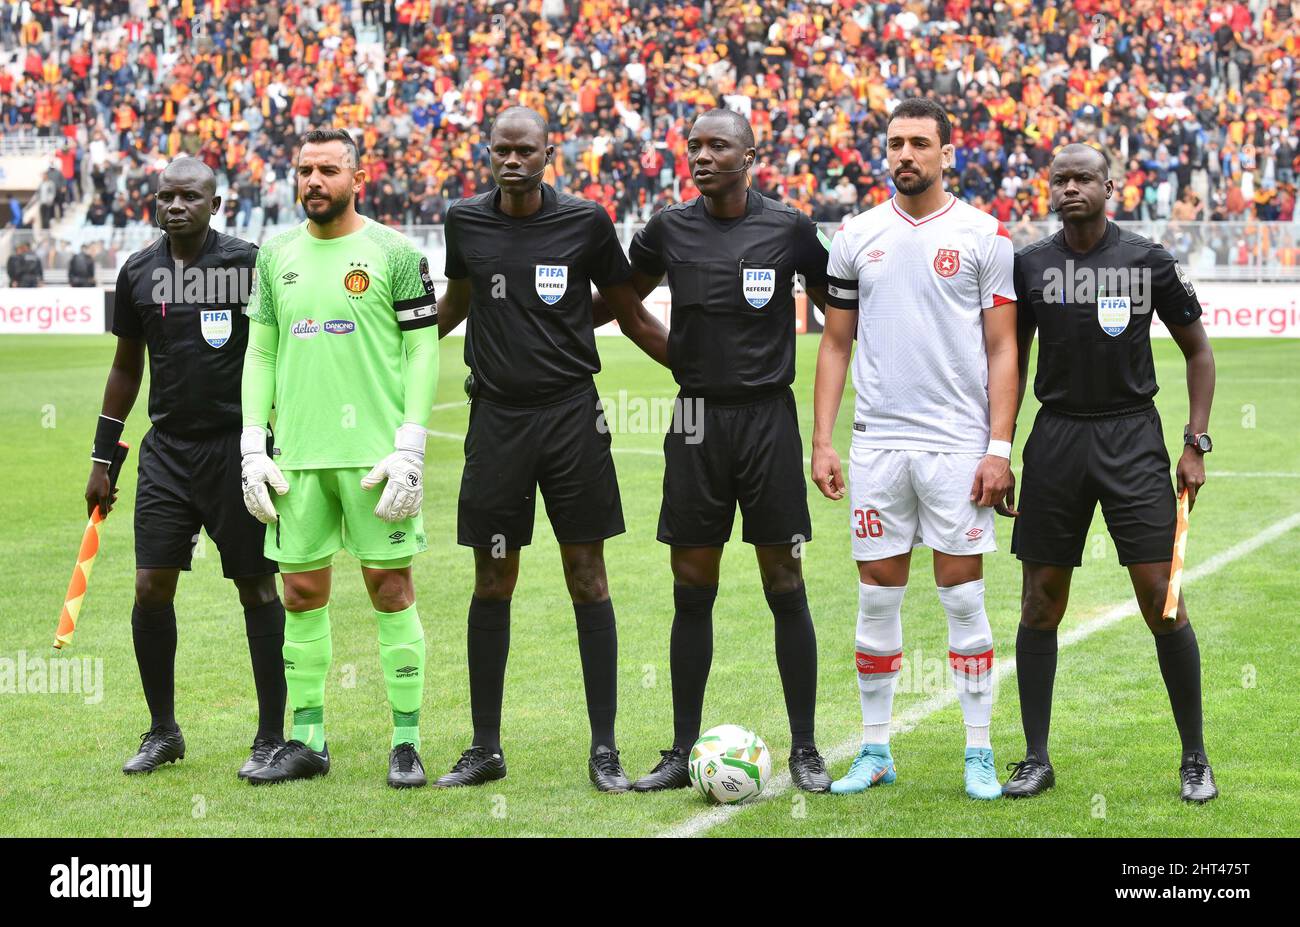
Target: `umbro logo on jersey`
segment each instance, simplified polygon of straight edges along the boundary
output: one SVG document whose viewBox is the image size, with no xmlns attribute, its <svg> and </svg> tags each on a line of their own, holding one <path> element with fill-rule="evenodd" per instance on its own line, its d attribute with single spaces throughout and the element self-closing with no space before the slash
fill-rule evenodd
<svg viewBox="0 0 1300 927">
<path fill-rule="evenodd" d="M 402 531 L 396 531 L 388 536 L 391 542 L 394 544 L 400 543 L 405 537 L 406 533 Z"/>
<path fill-rule="evenodd" d="M 299 275 L 295 272 L 290 271 L 282 275 L 282 280 L 285 285 L 290 285 L 296 282 Z"/>
<path fill-rule="evenodd" d="M 395 675 L 399 678 L 403 678 L 417 676 L 419 673 L 419 668 L 413 665 L 407 665 L 397 669 Z"/>
<path fill-rule="evenodd" d="M 877 249 L 868 253 L 867 256 L 870 262 L 880 262 L 885 255 L 884 251 Z"/>
<path fill-rule="evenodd" d="M 982 534 L 982 528 L 976 527 L 966 532 L 965 536 L 971 541 L 977 540 Z"/>
<path fill-rule="evenodd" d="M 948 249 L 939 249 L 933 262 L 934 269 L 941 276 L 947 278 L 954 276 L 960 268 L 960 256 L 958 250 Z"/>
</svg>

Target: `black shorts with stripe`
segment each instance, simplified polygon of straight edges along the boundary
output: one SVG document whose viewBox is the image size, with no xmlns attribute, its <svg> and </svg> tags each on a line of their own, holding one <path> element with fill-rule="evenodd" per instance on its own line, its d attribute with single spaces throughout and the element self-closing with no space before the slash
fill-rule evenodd
<svg viewBox="0 0 1300 927">
<path fill-rule="evenodd" d="M 1098 501 L 1122 565 L 1170 561 L 1176 524 L 1176 504 L 1167 449 L 1158 412 L 1153 404 L 1130 412 L 1105 416 L 1083 416 L 1060 413 L 1045 407 L 1040 410 L 1023 451 L 1023 467 L 1018 505 L 1021 515 L 1015 520 L 1011 550 L 1020 560 L 1063 566 L 1079 566 Z"/>
<path fill-rule="evenodd" d="M 153 427 L 141 441 L 135 508 L 135 548 L 137 569 L 190 569 L 201 529 L 206 531 L 220 553 L 223 575 L 231 579 L 278 573 L 278 565 L 262 555 L 266 527 L 249 513 L 244 503 L 241 476 L 240 431 L 236 430 L 198 437 L 180 437 Z"/>
<path fill-rule="evenodd" d="M 738 405 L 680 398 L 675 405 L 673 423 L 664 440 L 665 468 L 658 540 L 669 545 L 690 547 L 723 546 L 731 536 L 737 503 L 743 516 L 743 541 L 756 545 L 786 545 L 811 540 L 812 533 L 796 404 L 788 386 L 775 394 Z"/>
<path fill-rule="evenodd" d="M 517 549 L 531 544 L 535 515 L 535 503 L 539 488 L 556 538 L 560 544 L 594 543 L 620 534 L 625 530 L 618 484 L 611 452 L 611 437 L 604 423 L 595 385 L 589 381 L 559 400 L 540 407 L 516 407 L 480 397 L 473 399 L 465 445 L 465 460 L 458 506 L 458 543 L 467 547 Z"/>
</svg>

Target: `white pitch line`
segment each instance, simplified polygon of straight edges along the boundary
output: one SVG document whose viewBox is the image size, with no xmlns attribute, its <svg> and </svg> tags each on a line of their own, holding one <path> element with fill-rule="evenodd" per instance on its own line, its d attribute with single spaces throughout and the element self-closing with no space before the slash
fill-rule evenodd
<svg viewBox="0 0 1300 927">
<path fill-rule="evenodd" d="M 726 821 L 748 808 L 773 799 L 791 788 L 790 775 L 787 771 L 774 778 L 760 796 L 751 802 L 713 807 L 660 834 L 661 837 L 695 837 Z M 1211 557 L 1186 573 L 1183 582 L 1188 584 L 1213 574 L 1235 561 L 1250 554 L 1300 525 L 1300 511 L 1272 524 L 1255 535 Z M 1101 614 L 1062 633 L 1058 642 L 1058 649 L 1070 646 L 1129 617 L 1139 614 L 1136 600 L 1130 599 L 1107 609 Z M 950 688 L 904 711 L 891 726 L 892 731 L 900 734 L 909 732 L 930 716 L 954 703 L 956 699 L 955 689 Z M 860 737 L 855 737 L 837 745 L 825 754 L 827 762 L 840 762 L 856 754 L 860 746 Z M 999 678 L 1008 676 L 1015 671 L 1015 658 L 1009 658 L 995 663 Z"/>
<path fill-rule="evenodd" d="M 1212 471 L 1207 474 L 1207 479 L 1222 478 L 1254 478 L 1287 479 L 1300 478 L 1300 472 L 1275 472 L 1253 471 Z"/>
</svg>

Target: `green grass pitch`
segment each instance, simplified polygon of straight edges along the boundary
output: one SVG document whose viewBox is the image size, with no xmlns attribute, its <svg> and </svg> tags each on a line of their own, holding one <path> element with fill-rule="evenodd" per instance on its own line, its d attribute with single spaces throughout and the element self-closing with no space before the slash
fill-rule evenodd
<svg viewBox="0 0 1300 927">
<path fill-rule="evenodd" d="M 355 561 L 339 555 L 333 605 L 334 661 L 326 696 L 333 770 L 326 779 L 256 790 L 235 780 L 256 722 L 241 610 L 210 541 L 179 586 L 177 702 L 188 758 L 149 777 L 125 778 L 119 770 L 148 723 L 131 644 L 135 454 L 121 479 L 120 508 L 109 520 L 75 642 L 67 655 L 103 659 L 103 699 L 86 705 L 85 695 L 0 692 L 0 835 L 200 835 L 649 835 L 695 827 L 708 806 L 694 793 L 599 795 L 585 778 L 587 732 L 574 623 L 552 534 L 542 512 L 515 594 L 503 732 L 510 777 L 479 789 L 392 791 L 385 786 L 389 720 L 371 613 Z M 1295 764 L 1296 693 L 1300 688 L 1300 637 L 1294 629 L 1300 530 L 1290 530 L 1189 585 L 1186 594 L 1203 655 L 1206 737 L 1223 796 L 1204 808 L 1177 801 L 1178 743 L 1149 634 L 1138 616 L 1126 618 L 1061 650 L 1052 741 L 1059 786 L 1033 802 L 972 803 L 962 792 L 962 731 L 957 704 L 944 705 L 894 740 L 899 782 L 860 796 L 800 796 L 781 790 L 700 832 L 720 836 L 1020 835 L 1139 836 L 1295 835 L 1300 832 L 1300 773 Z M 0 500 L 0 659 L 46 657 L 82 529 L 88 452 L 114 339 L 18 336 L 0 340 L 0 463 L 8 484 Z M 1208 481 L 1192 518 L 1189 569 L 1300 511 L 1300 348 L 1295 341 L 1222 341 L 1216 345 L 1219 376 Z M 628 531 L 605 548 L 620 637 L 619 743 L 630 776 L 646 772 L 671 739 L 668 639 L 673 604 L 667 550 L 654 540 L 662 477 L 661 436 L 616 433 L 614 443 Z M 473 577 L 470 553 L 453 542 L 467 408 L 461 403 L 436 410 L 427 461 L 426 518 L 432 550 L 416 560 L 416 584 L 431 657 L 423 711 L 425 764 L 436 776 L 456 758 L 470 735 L 464 626 Z M 705 725 L 734 722 L 756 729 L 772 748 L 776 772 L 784 772 L 789 738 L 773 655 L 772 628 L 752 554 L 737 531 L 724 559 Z M 809 484 L 815 539 L 806 549 L 806 578 L 820 646 L 819 742 L 824 751 L 857 742 L 860 720 L 852 653 L 857 589 L 849 553 L 847 503 L 830 504 Z M 900 714 L 952 688 L 946 672 L 926 671 L 946 655 L 946 626 L 934 592 L 928 552 L 918 551 L 904 611 L 905 651 L 921 667 L 895 701 Z M 1098 514 L 1063 631 L 1131 597 Z M 649 399 L 674 395 L 672 379 L 621 338 L 602 339 L 601 395 Z M 999 518 L 999 552 L 986 558 L 987 603 L 1000 659 L 1013 656 L 1020 584 L 1018 563 L 1007 552 L 1011 524 Z M 1168 341 L 1156 345 L 1161 408 L 1170 451 L 1176 453 L 1187 409 L 1182 358 Z M 999 765 L 1020 758 L 1022 746 L 1014 676 L 1001 681 L 992 737 Z M 799 339 L 797 392 L 805 442 L 811 435 L 811 390 L 817 339 Z M 461 399 L 461 341 L 445 342 L 439 404 Z M 125 433 L 135 447 L 148 424 L 143 391 Z M 852 393 L 842 408 L 837 445 L 846 453 Z M 1032 397 L 1021 415 L 1021 444 L 1036 409 Z"/>
</svg>

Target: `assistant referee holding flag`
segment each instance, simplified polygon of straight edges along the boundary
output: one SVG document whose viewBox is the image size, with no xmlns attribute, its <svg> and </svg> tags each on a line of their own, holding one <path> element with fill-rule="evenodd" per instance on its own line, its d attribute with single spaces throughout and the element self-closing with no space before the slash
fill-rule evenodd
<svg viewBox="0 0 1300 927">
<path fill-rule="evenodd" d="M 1082 143 L 1061 148 L 1050 168 L 1050 203 L 1063 222 L 1063 230 L 1022 250 L 1015 259 L 1015 289 L 1019 295 L 1020 397 L 1027 383 L 1029 347 L 1037 327 L 1040 351 L 1034 387 L 1042 406 L 1024 449 L 1020 508 L 1011 548 L 1023 563 L 1022 616 L 1017 638 L 1017 675 L 1027 753 L 1003 788 L 1006 797 L 1033 797 L 1055 784 L 1047 748 L 1059 626 L 1066 608 L 1073 568 L 1078 566 L 1098 501 L 1122 565 L 1127 566 L 1140 610 L 1155 639 L 1156 653 L 1182 743 L 1181 798 L 1199 803 L 1218 795 L 1203 743 L 1199 648 L 1180 595 L 1175 622 L 1163 620 L 1176 524 L 1176 507 L 1161 421 L 1152 399 L 1157 391 L 1150 341 L 1151 311 L 1156 311 L 1185 356 L 1190 409 L 1177 474 L 1178 491 L 1186 490 L 1190 507 L 1205 479 L 1203 456 L 1213 445 L 1207 433 L 1216 369 L 1193 287 L 1165 247 L 1108 222 L 1104 208 L 1114 189 L 1104 153 Z"/>
<path fill-rule="evenodd" d="M 238 453 L 241 423 L 240 383 L 249 324 L 245 309 L 258 247 L 208 228 L 221 203 L 212 169 L 193 157 L 175 159 L 161 174 L 155 203 L 163 237 L 126 259 L 116 283 L 113 331 L 118 340 L 95 437 L 91 472 L 85 494 L 88 512 L 99 504 L 106 514 L 111 508 L 108 463 L 142 383 L 146 346 L 150 371 L 149 415 L 153 426 L 141 442 L 135 514 L 136 581 L 131 633 L 152 722 L 135 756 L 122 768 L 125 773 L 144 773 L 185 756 L 185 744 L 174 714 L 174 667 L 177 638 L 174 598 L 180 570 L 189 570 L 200 529 L 205 529 L 221 553 L 223 574 L 234 581 L 243 608 L 260 716 L 250 758 L 237 773 L 242 779 L 264 766 L 282 742 L 286 687 L 281 660 L 285 615 L 274 580 L 277 565 L 262 555 L 263 527 L 244 509 Z"/>
<path fill-rule="evenodd" d="M 458 512 L 458 543 L 475 549 L 475 587 L 468 618 L 468 654 L 474 741 L 438 786 L 474 785 L 506 776 L 500 737 L 500 716 L 509 641 L 510 604 L 519 569 L 519 550 L 531 542 L 538 485 L 557 540 L 574 609 L 591 732 L 589 776 L 600 791 L 625 791 L 629 785 L 619 761 L 614 737 L 617 673 L 617 637 L 603 559 L 603 540 L 625 531 L 617 480 L 593 377 L 601 368 L 593 330 L 591 285 L 595 284 L 615 311 L 624 333 L 655 359 L 666 364 L 667 332 L 643 307 L 629 281 L 630 269 L 608 214 L 598 204 L 560 193 L 540 180 L 553 155 L 543 117 L 528 108 L 510 106 L 496 117 L 489 136 L 490 164 L 497 189 L 459 201 L 448 210 L 446 225 L 447 291 L 439 304 L 439 334 L 446 335 L 468 316 L 465 359 L 472 372 L 471 407 Z"/>
<path fill-rule="evenodd" d="M 809 295 L 819 307 L 825 304 L 828 253 L 809 217 L 750 188 L 748 174 L 756 153 L 752 127 L 741 114 L 718 108 L 697 118 L 687 139 L 687 159 L 701 196 L 658 212 L 636 236 L 630 248 L 634 288 L 645 298 L 667 274 L 672 297 L 670 364 L 680 390 L 673 423 L 664 439 L 665 471 L 658 540 L 671 546 L 675 609 L 669 648 L 674 712 L 674 741 L 655 768 L 632 786 L 637 792 L 690 787 L 686 759 L 700 732 L 703 703 L 713 652 L 712 611 L 718 590 L 720 563 L 739 503 L 744 521 L 743 539 L 755 548 L 763 590 L 775 621 L 775 652 L 791 729 L 790 773 L 797 787 L 814 793 L 828 790 L 831 782 L 814 742 L 817 665 L 816 638 L 801 571 L 801 552 L 812 534 L 796 405 L 790 388 L 795 376 L 795 273 L 802 274 Z M 688 433 L 685 423 L 693 420 L 698 431 Z"/>
</svg>

